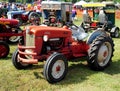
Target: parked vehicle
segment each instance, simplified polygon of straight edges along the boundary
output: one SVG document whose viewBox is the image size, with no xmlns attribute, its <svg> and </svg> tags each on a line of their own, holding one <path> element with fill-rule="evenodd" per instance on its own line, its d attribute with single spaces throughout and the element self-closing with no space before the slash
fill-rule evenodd
<svg viewBox="0 0 120 91">
<path fill-rule="evenodd" d="M 113 2 L 109 2 L 105 1 L 107 2 L 97 3 L 91 3 L 83 4 L 83 7 L 86 8 L 92 8 L 93 10 L 93 20 L 89 23 L 85 23 L 84 21 L 81 25 L 86 31 L 93 30 L 98 28 L 106 22 L 107 24 L 105 31 L 109 32 L 111 36 L 111 37 L 115 37 L 116 38 L 120 36 L 119 31 L 120 31 L 119 27 L 115 26 L 115 4 Z M 105 22 L 103 23 L 102 24 L 99 20 L 103 20 L 101 18 L 98 20 L 99 19 L 95 19 L 98 18 L 98 14 L 96 13 L 96 9 L 100 9 L 99 10 L 102 8 L 104 10 L 107 18 L 107 21 L 103 21 Z"/>
<path fill-rule="evenodd" d="M 72 22 L 72 3 L 71 2 L 67 2 L 55 1 L 42 1 L 41 4 L 42 13 L 43 17 L 43 22 L 45 25 L 52 26 L 62 27 L 66 22 Z"/>
<path fill-rule="evenodd" d="M 40 24 L 40 17 L 38 13 L 37 15 L 37 13 L 33 11 L 28 11 L 21 10 L 17 11 L 9 11 L 7 14 L 8 19 L 18 19 L 19 21 L 19 25 L 27 24 L 38 25 Z"/>
<path fill-rule="evenodd" d="M 22 37 L 23 33 L 23 32 L 20 28 L 18 24 L 19 24 L 19 21 L 14 19 L 0 19 L 0 58 L 5 58 L 9 53 L 10 48 L 9 47 L 8 43 L 15 43 L 19 41 L 21 35 Z"/>
</svg>

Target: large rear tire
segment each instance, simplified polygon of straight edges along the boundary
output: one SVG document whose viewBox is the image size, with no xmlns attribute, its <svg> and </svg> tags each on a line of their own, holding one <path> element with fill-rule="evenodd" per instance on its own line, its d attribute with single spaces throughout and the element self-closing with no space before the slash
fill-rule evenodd
<svg viewBox="0 0 120 91">
<path fill-rule="evenodd" d="M 114 48 L 114 44 L 112 38 L 108 36 L 107 37 L 103 36 L 98 36 L 93 42 L 91 45 L 90 49 L 88 53 L 89 57 L 88 64 L 91 69 L 96 70 L 103 70 L 108 66 L 109 66 L 110 63 L 113 55 Z"/>
<path fill-rule="evenodd" d="M 40 20 L 41 22 L 40 17 L 36 12 L 31 12 L 28 17 L 29 20 L 32 25 L 40 25 Z"/>
<path fill-rule="evenodd" d="M 18 58 L 19 52 L 18 54 L 18 49 L 16 49 L 12 56 L 12 62 L 16 69 L 25 69 L 31 66 L 33 65 L 31 64 L 24 64 L 19 61 Z"/>
<path fill-rule="evenodd" d="M 8 56 L 10 50 L 9 46 L 6 42 L 2 41 L 0 41 L 0 58 L 4 58 Z"/>
<path fill-rule="evenodd" d="M 46 79 L 49 83 L 55 83 L 60 81 L 65 78 L 65 77 L 67 73 L 68 68 L 68 64 L 67 60 L 65 56 L 59 53 L 54 53 L 56 54 L 52 54 L 47 60 L 44 66 L 44 71 L 43 72 Z"/>
</svg>

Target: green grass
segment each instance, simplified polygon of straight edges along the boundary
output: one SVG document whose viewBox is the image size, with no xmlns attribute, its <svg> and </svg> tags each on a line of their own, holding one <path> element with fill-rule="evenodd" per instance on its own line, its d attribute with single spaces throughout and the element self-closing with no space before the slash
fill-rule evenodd
<svg viewBox="0 0 120 91">
<path fill-rule="evenodd" d="M 84 61 L 70 62 L 69 63 L 69 68 L 68 73 L 65 79 L 58 83 L 54 84 L 49 84 L 44 78 L 42 73 L 43 71 L 43 63 L 39 63 L 38 65 L 33 65 L 33 67 L 25 70 L 17 70 L 12 64 L 11 58 L 12 54 L 15 50 L 18 47 L 15 45 L 10 45 L 11 50 L 10 53 L 7 58 L 3 59 L 0 59 L 0 91 L 119 91 L 120 89 L 120 55 L 119 57 L 120 49 L 120 38 L 114 38 L 115 48 L 114 55 L 112 64 L 107 68 L 103 71 L 97 72 L 99 71 L 93 71 L 88 68 L 86 61 L 86 58 Z M 117 20 L 117 24 L 116 25 L 120 27 L 120 20 Z M 74 23 L 79 24 L 79 20 Z M 80 59 L 78 60 L 82 60 L 84 59 Z"/>
</svg>

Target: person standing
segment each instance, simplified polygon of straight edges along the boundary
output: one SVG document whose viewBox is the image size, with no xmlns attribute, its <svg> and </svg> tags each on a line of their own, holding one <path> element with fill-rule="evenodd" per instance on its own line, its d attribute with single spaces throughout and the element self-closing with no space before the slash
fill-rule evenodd
<svg viewBox="0 0 120 91">
<path fill-rule="evenodd" d="M 76 18 L 77 13 L 76 8 L 77 7 L 73 6 L 72 13 L 72 21 L 74 21 L 77 17 Z"/>
<path fill-rule="evenodd" d="M 91 23 L 91 18 L 86 8 L 83 12 L 83 22 L 86 23 Z"/>
</svg>

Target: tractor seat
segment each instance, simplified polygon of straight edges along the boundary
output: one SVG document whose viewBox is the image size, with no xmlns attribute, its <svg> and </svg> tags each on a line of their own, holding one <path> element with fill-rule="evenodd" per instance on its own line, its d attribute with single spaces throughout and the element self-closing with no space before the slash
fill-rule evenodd
<svg viewBox="0 0 120 91">
<path fill-rule="evenodd" d="M 85 33 L 81 32 L 83 33 L 78 33 L 73 35 L 72 38 L 77 41 L 80 41 L 84 39 L 88 36 L 88 34 L 84 32 Z"/>
<path fill-rule="evenodd" d="M 85 33 L 84 29 L 80 27 L 78 28 L 76 28 L 72 27 L 71 31 L 72 29 L 72 38 L 77 41 L 80 41 L 86 38 L 88 35 L 89 34 Z"/>
</svg>

